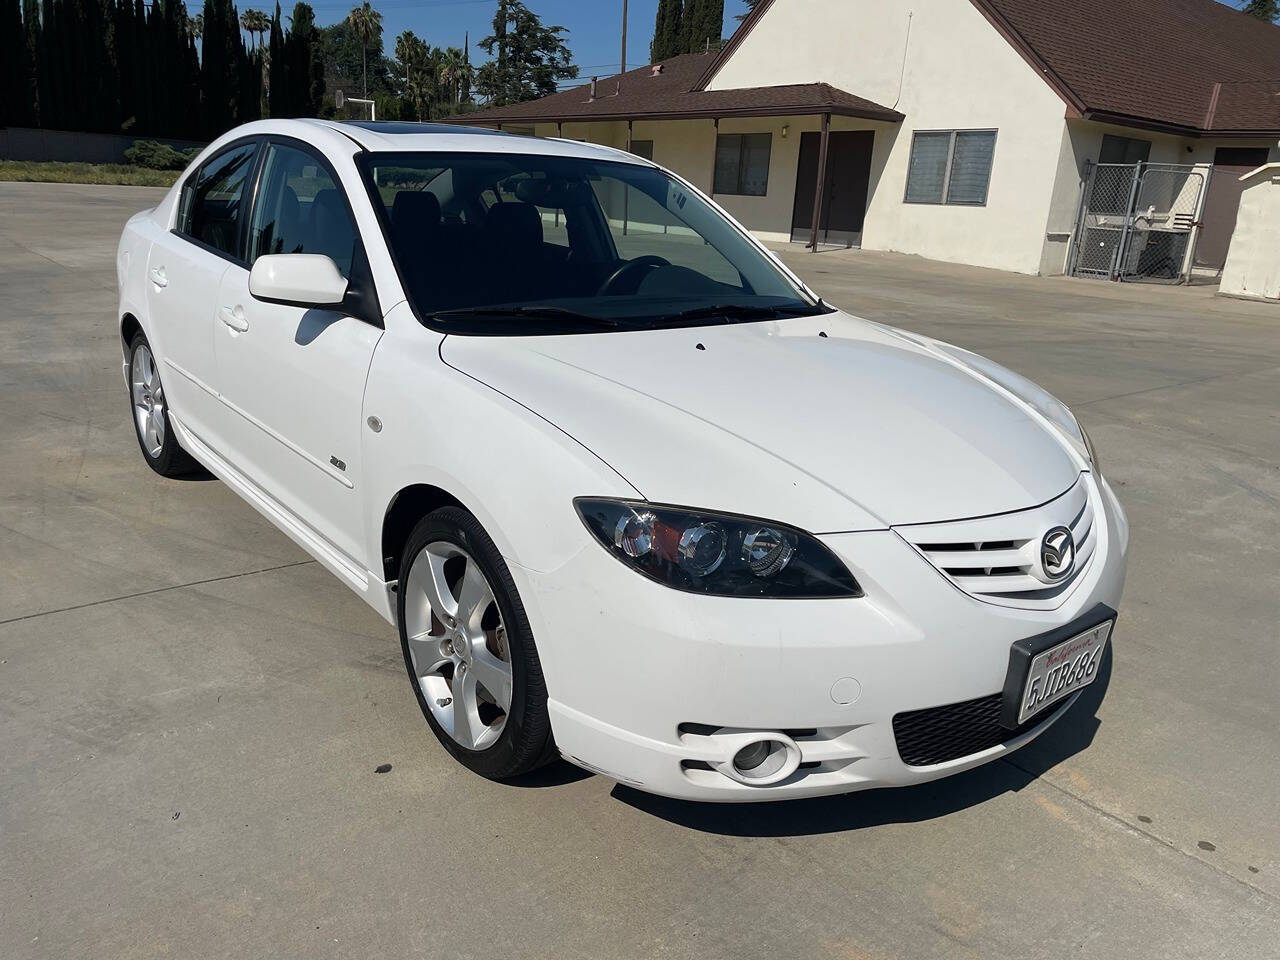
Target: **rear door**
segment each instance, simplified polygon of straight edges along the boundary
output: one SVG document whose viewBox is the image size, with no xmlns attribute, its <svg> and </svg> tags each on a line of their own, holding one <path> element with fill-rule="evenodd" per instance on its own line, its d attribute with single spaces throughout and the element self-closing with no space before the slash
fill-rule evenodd
<svg viewBox="0 0 1280 960">
<path fill-rule="evenodd" d="M 328 255 L 346 277 L 362 271 L 363 254 L 344 188 L 328 163 L 301 141 L 271 138 L 266 146 L 248 230 L 247 262 L 228 267 L 214 299 L 217 315 L 213 336 L 217 366 L 215 383 L 222 402 L 220 433 L 227 438 L 227 457 L 263 493 L 333 547 L 356 572 L 367 570 L 360 479 L 364 385 L 382 328 L 340 311 L 304 308 L 255 300 L 249 293 L 249 266 L 263 254 L 316 253 Z"/>
<path fill-rule="evenodd" d="M 234 144 L 207 160 L 188 180 L 180 193 L 179 209 L 174 229 L 161 234 L 151 246 L 147 266 L 147 293 L 153 350 L 161 365 L 161 375 L 173 415 L 190 430 L 211 444 L 210 429 L 220 413 L 212 387 L 215 363 L 213 345 L 214 306 L 223 276 L 231 264 L 243 262 L 243 225 L 247 209 L 247 194 L 260 145 L 256 138 Z"/>
</svg>

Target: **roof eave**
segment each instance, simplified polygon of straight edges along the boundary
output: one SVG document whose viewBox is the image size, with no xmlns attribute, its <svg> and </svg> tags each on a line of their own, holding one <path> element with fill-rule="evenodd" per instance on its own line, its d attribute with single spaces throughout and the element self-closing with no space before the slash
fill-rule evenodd
<svg viewBox="0 0 1280 960">
<path fill-rule="evenodd" d="M 823 104 L 797 104 L 762 107 L 730 108 L 704 108 L 676 111 L 621 111 L 606 113 L 548 115 L 544 116 L 506 115 L 477 116 L 472 114 L 437 121 L 443 123 L 465 124 L 504 123 L 564 123 L 702 119 L 812 115 L 817 116 L 824 114 L 896 123 L 905 120 L 905 115 L 889 109 L 858 108 L 845 105 Z"/>
<path fill-rule="evenodd" d="M 1195 139 L 1201 138 L 1246 139 L 1272 138 L 1280 135 L 1280 127 L 1268 129 L 1211 129 L 1128 115 L 1109 111 L 1093 110 L 1086 110 L 1081 112 L 1081 117 L 1087 120 L 1170 134 Z"/>
</svg>

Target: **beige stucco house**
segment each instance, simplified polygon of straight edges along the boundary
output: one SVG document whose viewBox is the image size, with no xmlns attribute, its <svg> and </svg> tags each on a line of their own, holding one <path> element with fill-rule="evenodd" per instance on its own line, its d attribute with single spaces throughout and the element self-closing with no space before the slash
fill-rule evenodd
<svg viewBox="0 0 1280 960">
<path fill-rule="evenodd" d="M 762 0 L 719 52 L 686 55 L 525 103 L 493 108 L 458 119 L 463 122 L 610 144 L 650 156 L 709 192 L 762 240 L 848 244 L 1033 274 L 1063 273 L 1076 227 L 1082 184 L 1092 162 L 1201 163 L 1209 188 L 1196 210 L 1197 262 L 1220 270 L 1235 220 L 1239 173 L 1280 157 L 1280 30 L 1210 0 Z"/>
</svg>

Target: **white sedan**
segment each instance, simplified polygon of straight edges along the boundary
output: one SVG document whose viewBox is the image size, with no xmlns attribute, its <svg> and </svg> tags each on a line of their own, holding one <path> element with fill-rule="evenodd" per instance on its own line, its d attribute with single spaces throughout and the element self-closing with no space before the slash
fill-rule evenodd
<svg viewBox="0 0 1280 960">
<path fill-rule="evenodd" d="M 766 800 L 916 783 L 964 770 L 1019 748 L 1059 719 L 1100 671 L 1124 584 L 1128 526 L 1083 428 L 1060 402 L 1008 369 L 946 344 L 832 309 L 697 188 L 649 161 L 603 146 L 441 126 L 278 120 L 238 127 L 201 152 L 160 205 L 129 220 L 118 248 L 120 337 L 137 438 L 148 464 L 166 477 L 204 467 L 226 483 L 397 627 L 413 689 L 428 724 L 454 758 L 487 778 L 514 778 L 557 756 L 645 791 L 712 801 Z"/>
</svg>

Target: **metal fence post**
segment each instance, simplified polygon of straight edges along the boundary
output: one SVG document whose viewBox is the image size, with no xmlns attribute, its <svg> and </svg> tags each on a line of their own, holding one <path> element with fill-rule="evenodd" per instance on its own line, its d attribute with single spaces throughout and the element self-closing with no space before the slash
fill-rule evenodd
<svg viewBox="0 0 1280 960">
<path fill-rule="evenodd" d="M 1084 231 L 1084 225 L 1089 196 L 1092 190 L 1094 174 L 1097 168 L 1092 160 L 1086 160 L 1084 173 L 1080 187 L 1081 191 L 1070 245 L 1067 258 L 1066 275 L 1075 276 L 1079 261 L 1081 239 Z"/>
<path fill-rule="evenodd" d="M 1121 237 L 1117 249 L 1117 255 L 1113 263 L 1110 280 L 1123 280 L 1124 267 L 1128 256 L 1128 248 L 1132 238 L 1132 227 L 1135 214 L 1135 207 L 1142 178 L 1143 162 L 1138 162 L 1135 166 Z"/>
</svg>

